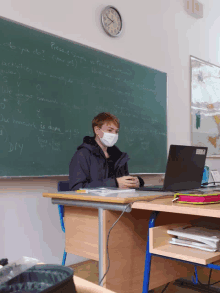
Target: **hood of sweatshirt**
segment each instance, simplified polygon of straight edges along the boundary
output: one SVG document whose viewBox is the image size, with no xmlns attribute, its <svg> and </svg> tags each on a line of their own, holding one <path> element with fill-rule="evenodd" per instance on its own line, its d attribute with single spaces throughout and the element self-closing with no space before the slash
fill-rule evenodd
<svg viewBox="0 0 220 293">
<path fill-rule="evenodd" d="M 85 136 L 83 140 L 83 143 L 76 149 L 78 150 L 84 148 L 88 149 L 91 152 L 96 155 L 101 155 L 105 158 L 104 152 L 103 151 L 99 145 L 97 143 L 94 137 L 86 136 Z M 107 150 L 108 154 L 112 157 L 114 157 L 115 161 L 119 161 L 123 160 L 123 163 L 128 161 L 129 159 L 128 154 L 124 152 L 121 152 L 117 146 L 112 146 L 114 147 L 108 147 Z"/>
</svg>

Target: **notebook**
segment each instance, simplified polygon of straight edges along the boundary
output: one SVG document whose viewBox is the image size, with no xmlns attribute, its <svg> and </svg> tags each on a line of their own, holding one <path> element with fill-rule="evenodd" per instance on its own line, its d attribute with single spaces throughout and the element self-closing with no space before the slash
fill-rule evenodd
<svg viewBox="0 0 220 293">
<path fill-rule="evenodd" d="M 145 186 L 137 189 L 143 191 L 172 191 L 189 190 L 194 189 L 201 188 L 201 184 L 205 162 L 208 148 L 206 147 L 189 146 L 179 145 L 170 145 L 169 153 L 167 163 L 165 175 L 164 184 L 155 186 Z"/>
</svg>

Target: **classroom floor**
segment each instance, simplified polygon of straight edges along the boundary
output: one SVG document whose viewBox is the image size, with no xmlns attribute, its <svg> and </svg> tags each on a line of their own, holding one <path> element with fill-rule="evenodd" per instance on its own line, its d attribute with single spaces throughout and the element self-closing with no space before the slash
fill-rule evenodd
<svg viewBox="0 0 220 293">
<path fill-rule="evenodd" d="M 70 267 L 74 270 L 74 275 L 80 277 L 96 284 L 98 284 L 98 262 L 93 260 L 90 260 L 69 266 Z M 205 292 L 220 292 L 220 284 L 216 285 L 216 288 L 219 288 L 219 291 L 208 291 L 194 290 L 186 288 L 182 288 L 173 284 L 176 282 L 171 282 L 173 283 L 170 283 L 165 291 L 165 292 L 174 293 L 181 293 L 188 292 L 186 293 Z M 161 293 L 165 287 L 165 285 L 162 286 L 157 288 L 151 291 L 153 293 Z M 208 283 L 208 281 L 207 276 L 200 276 L 200 281 L 206 284 Z M 220 278 L 220 271 L 219 274 L 219 280 Z"/>
</svg>

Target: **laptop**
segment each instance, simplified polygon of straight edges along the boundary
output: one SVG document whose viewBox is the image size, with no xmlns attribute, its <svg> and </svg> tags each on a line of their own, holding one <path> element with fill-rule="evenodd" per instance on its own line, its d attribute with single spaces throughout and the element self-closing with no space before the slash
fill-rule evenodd
<svg viewBox="0 0 220 293">
<path fill-rule="evenodd" d="M 201 185 L 204 167 L 208 148 L 207 147 L 176 145 L 170 145 L 169 153 L 167 163 L 165 177 L 164 181 L 164 185 L 150 186 L 146 186 L 138 188 L 137 190 L 144 191 L 175 191 L 196 189 L 201 188 Z"/>
</svg>

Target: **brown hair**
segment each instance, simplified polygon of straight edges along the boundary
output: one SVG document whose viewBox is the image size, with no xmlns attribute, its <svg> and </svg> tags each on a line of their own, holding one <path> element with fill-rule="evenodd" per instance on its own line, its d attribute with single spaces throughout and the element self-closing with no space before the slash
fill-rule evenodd
<svg viewBox="0 0 220 293">
<path fill-rule="evenodd" d="M 112 123 L 118 127 L 119 128 L 120 126 L 119 119 L 115 116 L 112 114 L 108 112 L 103 112 L 99 114 L 92 120 L 92 126 L 94 134 L 95 135 L 94 127 L 97 126 L 100 128 L 102 127 L 104 123 Z"/>
</svg>

